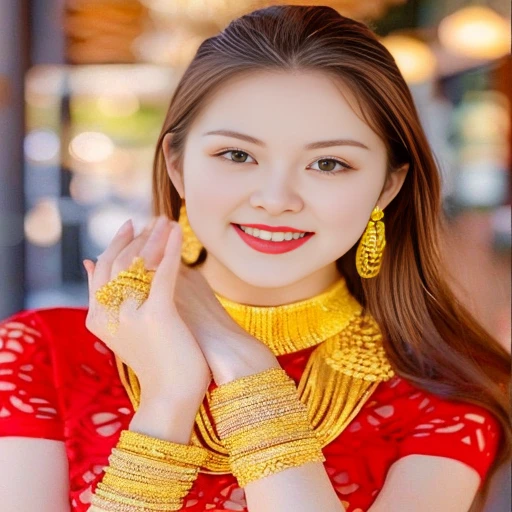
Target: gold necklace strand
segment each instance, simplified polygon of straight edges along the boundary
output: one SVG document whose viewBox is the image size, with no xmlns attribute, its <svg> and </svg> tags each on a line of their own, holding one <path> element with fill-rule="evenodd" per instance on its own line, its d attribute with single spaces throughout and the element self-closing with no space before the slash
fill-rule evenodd
<svg viewBox="0 0 512 512">
<path fill-rule="evenodd" d="M 229 301 L 223 304 L 232 316 L 240 315 L 236 319 L 243 328 L 269 346 L 275 355 L 285 354 L 318 345 L 310 356 L 298 385 L 300 400 L 307 406 L 309 419 L 323 447 L 330 443 L 342 432 L 371 396 L 380 382 L 388 380 L 395 376 L 382 345 L 382 337 L 378 325 L 370 315 L 362 315 L 362 307 L 346 291 L 345 281 L 342 280 L 329 288 L 326 292 L 311 299 L 288 305 L 267 308 L 241 305 Z M 228 461 L 228 453 L 222 444 L 214 427 L 209 409 L 209 392 L 207 392 L 196 417 L 191 439 L 191 444 L 208 449 L 209 456 L 199 472 L 213 474 L 224 474 L 231 473 Z M 120 378 L 136 411 L 140 400 L 140 387 L 135 373 L 116 356 L 116 363 Z M 313 325 L 319 327 L 319 319 L 326 321 L 327 327 L 324 331 L 333 333 L 319 342 L 314 330 L 303 321 L 308 302 L 312 311 L 307 315 Z M 292 341 L 290 332 L 295 332 L 298 336 Z M 338 307 L 337 316 L 333 314 L 335 303 Z M 244 314 L 251 316 L 251 321 L 244 320 Z M 265 322 L 273 323 L 272 328 L 265 327 Z M 298 327 L 294 329 L 290 328 L 295 322 Z"/>
<path fill-rule="evenodd" d="M 314 346 L 342 331 L 356 312 L 361 311 L 361 306 L 350 293 L 345 278 L 340 276 L 339 280 L 330 286 L 323 292 L 313 297 L 292 303 L 275 306 L 254 306 L 237 303 L 216 293 L 217 298 L 224 308 L 238 325 L 269 347 L 276 356 L 292 353 Z"/>
</svg>

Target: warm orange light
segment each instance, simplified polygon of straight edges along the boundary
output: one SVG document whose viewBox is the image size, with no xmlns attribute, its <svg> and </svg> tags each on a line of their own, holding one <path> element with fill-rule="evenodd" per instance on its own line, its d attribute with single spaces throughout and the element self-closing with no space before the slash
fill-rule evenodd
<svg viewBox="0 0 512 512">
<path fill-rule="evenodd" d="M 388 49 L 393 56 L 405 80 L 409 83 L 421 83 L 431 78 L 435 73 L 437 62 L 433 53 L 427 44 L 417 39 L 408 36 L 395 34 L 397 35 L 390 35 L 381 39 L 382 44 Z"/>
<path fill-rule="evenodd" d="M 510 28 L 507 20 L 491 9 L 484 6 L 470 6 L 461 9 L 443 19 L 438 28 L 438 35 L 441 42 L 446 48 L 455 53 L 474 58 L 483 59 L 497 59 L 510 51 Z"/>
</svg>

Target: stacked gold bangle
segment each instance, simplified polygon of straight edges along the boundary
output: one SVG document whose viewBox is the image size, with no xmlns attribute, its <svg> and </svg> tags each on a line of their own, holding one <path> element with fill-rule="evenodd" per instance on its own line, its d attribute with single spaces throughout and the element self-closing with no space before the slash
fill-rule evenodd
<svg viewBox="0 0 512 512">
<path fill-rule="evenodd" d="M 184 498 L 188 493 L 197 477 L 199 468 L 204 462 L 207 456 L 206 449 L 190 445 L 185 445 L 163 440 L 125 429 L 109 458 L 109 464 L 105 469 L 105 475 L 93 494 L 90 512 L 111 512 L 174 511 L 181 510 Z"/>
<path fill-rule="evenodd" d="M 219 436 L 229 455 L 229 462 L 233 475 L 237 478 L 239 486 L 243 487 L 250 482 L 295 466 L 299 466 L 307 462 L 325 461 L 319 441 L 308 419 L 306 406 L 301 402 L 294 382 L 282 368 L 272 368 L 262 372 L 235 380 L 222 385 L 211 391 L 210 408 Z"/>
</svg>

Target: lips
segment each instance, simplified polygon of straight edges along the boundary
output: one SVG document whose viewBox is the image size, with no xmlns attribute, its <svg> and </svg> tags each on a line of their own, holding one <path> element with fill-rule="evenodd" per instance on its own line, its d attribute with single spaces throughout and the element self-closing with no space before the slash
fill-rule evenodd
<svg viewBox="0 0 512 512">
<path fill-rule="evenodd" d="M 232 224 L 232 225 L 236 232 L 248 246 L 259 252 L 270 254 L 279 254 L 289 252 L 299 247 L 308 241 L 315 233 L 306 233 L 305 236 L 301 238 L 276 242 L 264 240 L 245 233 L 238 224 Z M 272 231 L 290 231 L 290 228 L 282 229 L 280 226 L 279 229 L 275 229 Z M 245 225 L 243 226 L 256 227 L 259 229 L 266 229 L 263 227 L 257 227 L 262 225 Z M 298 231 L 302 233 L 304 231 Z"/>
</svg>

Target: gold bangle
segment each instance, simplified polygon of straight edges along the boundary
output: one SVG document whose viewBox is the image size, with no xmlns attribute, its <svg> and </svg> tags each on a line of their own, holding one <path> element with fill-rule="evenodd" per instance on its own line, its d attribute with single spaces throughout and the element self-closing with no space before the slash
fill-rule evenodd
<svg viewBox="0 0 512 512">
<path fill-rule="evenodd" d="M 232 472 L 241 488 L 253 481 L 291 467 L 295 467 L 308 462 L 325 461 L 320 442 L 309 421 L 306 407 L 300 400 L 294 381 L 280 368 L 273 368 L 226 383 L 212 391 L 210 405 L 220 439 L 229 454 L 229 461 Z"/>
<path fill-rule="evenodd" d="M 139 500 L 135 498 L 129 497 L 117 491 L 113 492 L 98 487 L 92 497 L 92 504 L 96 506 L 96 499 L 98 496 L 103 499 L 103 503 L 108 503 L 129 505 L 135 507 L 139 507 L 139 512 L 148 510 L 162 512 L 160 511 L 170 512 L 179 511 L 182 506 L 181 500 L 171 503 L 151 503 L 144 500 Z"/>
<path fill-rule="evenodd" d="M 186 467 L 176 464 L 146 458 L 130 452 L 124 452 L 114 447 L 109 458 L 110 465 L 138 474 L 142 473 L 157 479 L 168 480 L 174 480 L 178 478 L 185 481 L 193 481 L 197 476 L 198 468 L 192 467 Z"/>
<path fill-rule="evenodd" d="M 197 446 L 180 444 L 156 438 L 140 433 L 128 430 L 122 430 L 117 448 L 158 460 L 170 461 L 187 464 L 198 467 L 202 465 L 206 459 L 208 455 L 207 451 L 203 448 Z"/>
<path fill-rule="evenodd" d="M 98 495 L 94 495 L 94 503 L 88 510 L 88 512 L 141 512 L 141 507 L 126 504 L 122 503 L 117 503 L 110 501 L 106 500 Z"/>
<path fill-rule="evenodd" d="M 131 496 L 144 498 L 151 495 L 151 499 L 157 499 L 161 501 L 169 499 L 173 499 L 187 493 L 190 487 L 189 482 L 176 482 L 171 485 L 168 483 L 163 485 L 160 481 L 152 482 L 147 480 L 142 482 L 114 474 L 109 471 L 102 481 L 103 484 L 114 490 L 119 489 Z"/>
<path fill-rule="evenodd" d="M 104 477 L 98 484 L 92 498 L 92 505 L 106 511 L 128 510 L 133 511 L 173 511 L 181 510 L 183 499 L 188 493 L 198 475 L 199 466 L 206 460 L 207 452 L 204 448 L 167 441 L 136 432 L 123 430 L 116 446 L 109 457 L 109 465 L 105 469 Z"/>
</svg>

